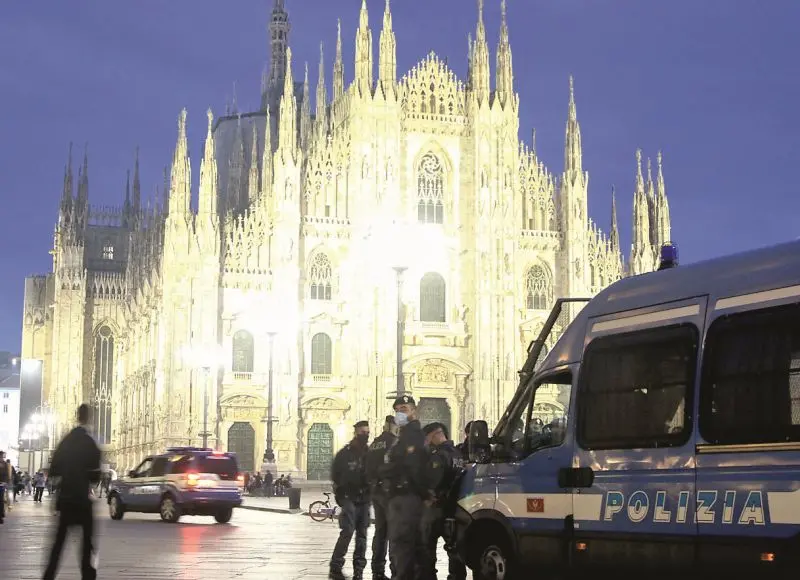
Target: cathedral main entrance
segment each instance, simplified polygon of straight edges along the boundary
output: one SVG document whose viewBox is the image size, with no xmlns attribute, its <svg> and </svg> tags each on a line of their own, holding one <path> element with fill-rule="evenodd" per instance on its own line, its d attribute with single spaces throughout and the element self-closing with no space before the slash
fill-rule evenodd
<svg viewBox="0 0 800 580">
<path fill-rule="evenodd" d="M 446 399 L 442 398 L 421 398 L 418 403 L 418 410 L 419 420 L 422 427 L 433 422 L 440 422 L 446 426 L 451 439 L 453 438 L 451 426 L 451 411 Z"/>
<path fill-rule="evenodd" d="M 330 479 L 331 466 L 333 458 L 333 431 L 329 425 L 325 423 L 314 423 L 310 428 L 308 432 L 307 459 L 307 479 L 311 481 L 323 481 Z"/>
<path fill-rule="evenodd" d="M 251 472 L 255 471 L 255 432 L 251 424 L 246 422 L 236 422 L 228 429 L 228 451 L 236 453 L 240 472 Z"/>
</svg>

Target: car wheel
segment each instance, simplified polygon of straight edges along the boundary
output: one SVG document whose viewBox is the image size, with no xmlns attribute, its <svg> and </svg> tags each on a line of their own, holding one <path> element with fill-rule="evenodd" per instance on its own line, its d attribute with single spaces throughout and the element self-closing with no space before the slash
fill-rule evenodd
<svg viewBox="0 0 800 580">
<path fill-rule="evenodd" d="M 473 571 L 473 576 L 475 580 L 513 580 L 512 568 L 509 551 L 504 544 L 496 541 L 496 539 L 487 540 L 482 550 L 475 569 Z"/>
<path fill-rule="evenodd" d="M 109 505 L 109 515 L 112 520 L 120 520 L 124 517 L 125 510 L 120 498 L 116 493 L 109 498 L 108 507 Z"/>
<path fill-rule="evenodd" d="M 218 510 L 214 516 L 217 522 L 223 524 L 227 523 L 232 519 L 233 508 L 223 508 Z"/>
<path fill-rule="evenodd" d="M 168 523 L 176 523 L 180 517 L 180 510 L 174 499 L 171 495 L 165 495 L 162 499 L 160 504 L 159 511 L 162 520 Z"/>
</svg>

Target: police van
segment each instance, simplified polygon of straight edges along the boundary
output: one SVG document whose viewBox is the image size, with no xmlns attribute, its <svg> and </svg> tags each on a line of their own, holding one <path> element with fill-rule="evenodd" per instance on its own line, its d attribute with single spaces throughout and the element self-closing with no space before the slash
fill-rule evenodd
<svg viewBox="0 0 800 580">
<path fill-rule="evenodd" d="M 469 438 L 471 465 L 461 484 L 449 541 L 473 570 L 474 578 L 502 580 L 587 568 L 686 571 L 734 569 L 739 572 L 753 568 L 759 578 L 800 565 L 800 241 L 681 267 L 669 246 L 662 253 L 665 267 L 652 273 L 620 280 L 583 304 L 559 299 L 540 336 L 531 346 L 518 389 L 491 436 L 484 421 L 473 422 Z M 580 311 L 545 357 L 542 349 L 558 315 L 570 307 Z"/>
</svg>

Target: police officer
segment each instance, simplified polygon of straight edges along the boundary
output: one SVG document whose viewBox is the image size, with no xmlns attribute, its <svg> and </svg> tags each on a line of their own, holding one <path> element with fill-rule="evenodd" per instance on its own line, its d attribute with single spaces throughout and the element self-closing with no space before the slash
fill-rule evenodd
<svg viewBox="0 0 800 580">
<path fill-rule="evenodd" d="M 438 539 L 443 536 L 445 518 L 452 516 L 454 506 L 450 496 L 452 488 L 456 483 L 462 470 L 463 461 L 459 452 L 448 438 L 447 427 L 441 423 L 435 422 L 424 427 L 425 441 L 429 451 L 427 470 L 429 496 L 425 503 L 421 527 L 423 547 L 419 576 L 420 580 L 436 580 L 437 576 L 436 565 Z M 449 566 L 448 580 L 466 580 L 466 567 L 455 552 L 448 552 Z"/>
<path fill-rule="evenodd" d="M 394 420 L 394 416 L 388 415 L 385 419 L 383 433 L 374 439 L 367 452 L 366 467 L 375 519 L 375 530 L 372 545 L 372 557 L 371 564 L 373 580 L 386 580 L 385 573 L 385 567 L 388 543 L 388 507 L 387 480 L 388 453 L 396 442 L 398 429 Z M 390 558 L 390 569 L 394 575 L 395 568 Z"/>
<path fill-rule="evenodd" d="M 469 437 L 472 421 L 471 421 L 466 424 L 465 428 L 464 433 L 465 438 L 463 442 L 456 445 L 456 449 L 465 463 L 469 463 Z"/>
<path fill-rule="evenodd" d="M 428 495 L 428 488 L 425 475 L 427 460 L 424 435 L 417 417 L 417 407 L 414 399 L 407 395 L 401 395 L 394 401 L 395 423 L 400 429 L 398 440 L 389 453 L 389 534 L 391 554 L 390 558 L 396 568 L 392 580 L 415 580 L 416 576 L 418 555 L 421 548 L 420 524 L 423 508 L 423 501 Z"/>
<path fill-rule="evenodd" d="M 360 580 L 363 576 L 363 571 L 366 566 L 367 529 L 370 522 L 370 512 L 369 491 L 366 473 L 366 456 L 368 448 L 369 426 L 368 421 L 360 421 L 354 425 L 354 439 L 336 454 L 332 467 L 331 474 L 336 502 L 342 509 L 339 519 L 340 534 L 331 556 L 329 579 L 334 580 L 345 580 L 342 570 L 350 543 L 355 532 L 356 540 L 353 556 L 354 580 Z"/>
</svg>

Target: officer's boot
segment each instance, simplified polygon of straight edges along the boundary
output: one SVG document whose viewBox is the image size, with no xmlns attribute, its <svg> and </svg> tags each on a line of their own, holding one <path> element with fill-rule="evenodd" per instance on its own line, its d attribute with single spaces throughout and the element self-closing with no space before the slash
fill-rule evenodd
<svg viewBox="0 0 800 580">
<path fill-rule="evenodd" d="M 336 570 L 332 568 L 331 568 L 329 572 L 329 580 L 346 580 L 346 578 L 342 572 L 341 570 Z"/>
</svg>

